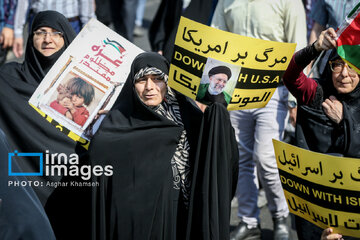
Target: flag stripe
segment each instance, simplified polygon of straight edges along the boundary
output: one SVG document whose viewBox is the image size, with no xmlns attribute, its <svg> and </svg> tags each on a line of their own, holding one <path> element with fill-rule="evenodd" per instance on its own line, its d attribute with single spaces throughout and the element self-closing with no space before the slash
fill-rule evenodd
<svg viewBox="0 0 360 240">
<path fill-rule="evenodd" d="M 337 40 L 337 52 L 342 59 L 350 66 L 360 74 L 360 1 L 346 18 L 341 25 L 337 30 L 338 39 Z"/>
<path fill-rule="evenodd" d="M 360 69 L 356 67 L 356 66 L 345 60 L 344 60 L 347 64 L 359 74 L 360 74 Z"/>
<path fill-rule="evenodd" d="M 348 16 L 346 17 L 351 18 L 353 14 L 357 11 L 360 6 L 360 1 L 352 10 L 348 15 Z"/>
<path fill-rule="evenodd" d="M 357 15 L 350 25 L 342 32 L 337 41 L 338 47 L 342 46 L 343 45 L 359 45 L 360 43 L 360 34 L 359 36 L 360 28 L 360 15 Z"/>
<path fill-rule="evenodd" d="M 340 47 L 338 47 L 337 51 L 340 57 L 344 59 L 348 64 L 350 63 L 353 68 L 359 73 L 358 67 L 355 66 L 360 66 L 360 45 L 343 45 Z"/>
</svg>

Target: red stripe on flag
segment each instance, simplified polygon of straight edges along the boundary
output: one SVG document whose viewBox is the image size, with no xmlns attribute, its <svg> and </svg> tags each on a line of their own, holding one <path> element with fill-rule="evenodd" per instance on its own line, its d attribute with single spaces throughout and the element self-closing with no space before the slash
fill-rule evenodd
<svg viewBox="0 0 360 240">
<path fill-rule="evenodd" d="M 339 37 L 337 41 L 338 46 L 347 45 L 360 45 L 360 14 L 358 14 L 352 22 L 344 31 Z"/>
</svg>

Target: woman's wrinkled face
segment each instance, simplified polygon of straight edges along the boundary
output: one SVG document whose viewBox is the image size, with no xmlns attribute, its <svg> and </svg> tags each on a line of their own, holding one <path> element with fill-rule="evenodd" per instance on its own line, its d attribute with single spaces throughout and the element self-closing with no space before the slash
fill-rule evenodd
<svg viewBox="0 0 360 240">
<path fill-rule="evenodd" d="M 33 44 L 35 48 L 36 49 L 43 55 L 47 57 L 50 56 L 61 49 L 64 45 L 64 41 L 63 34 L 55 29 L 48 27 L 41 27 L 35 30 L 33 34 Z"/>
<path fill-rule="evenodd" d="M 142 102 L 146 105 L 150 107 L 154 107 L 159 105 L 163 100 L 165 96 L 167 90 L 167 86 L 163 78 L 162 78 L 157 75 L 145 75 L 135 81 L 135 89 Z"/>
<path fill-rule="evenodd" d="M 342 60 L 338 59 L 332 62 L 332 81 L 335 88 L 339 94 L 346 94 L 351 92 L 355 89 L 359 82 L 359 75 L 352 69 Z"/>
</svg>

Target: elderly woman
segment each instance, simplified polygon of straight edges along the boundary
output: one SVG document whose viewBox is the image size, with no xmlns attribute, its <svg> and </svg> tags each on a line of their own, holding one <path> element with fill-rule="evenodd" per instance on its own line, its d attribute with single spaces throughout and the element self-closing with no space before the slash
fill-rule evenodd
<svg viewBox="0 0 360 240">
<path fill-rule="evenodd" d="M 229 238 L 230 203 L 237 177 L 237 157 L 236 142 L 226 109 L 218 103 L 206 110 L 204 117 L 193 101 L 167 87 L 169 64 L 165 58 L 155 53 L 142 53 L 134 60 L 129 76 L 118 99 L 118 105 L 110 112 L 90 145 L 89 153 L 92 164 L 104 166 L 109 165 L 113 167 L 113 176 L 94 177 L 92 180 L 100 184 L 100 188 L 93 188 L 93 239 L 128 239 L 141 240 L 154 239 L 161 240 L 190 239 L 210 239 L 210 233 L 222 239 Z"/>
<path fill-rule="evenodd" d="M 360 106 L 358 101 L 360 98 L 359 75 L 340 58 L 337 54 L 336 49 L 332 49 L 329 56 L 325 79 L 321 79 L 315 80 L 307 77 L 302 73 L 302 69 L 322 51 L 327 50 L 336 46 L 336 33 L 331 27 L 320 35 L 318 40 L 314 44 L 303 49 L 295 54 L 287 70 L 284 75 L 284 83 L 297 99 L 299 103 L 297 126 L 297 145 L 304 148 L 323 153 L 334 153 L 341 154 L 348 157 L 360 157 L 360 134 L 359 130 L 360 116 Z"/>
<path fill-rule="evenodd" d="M 62 14 L 54 11 L 45 11 L 37 14 L 34 18 L 26 46 L 25 59 L 23 63 L 18 63 L 14 62 L 3 65 L 0 69 L 0 127 L 4 132 L 9 141 L 10 146 L 12 151 L 31 153 L 63 153 L 67 155 L 74 153 L 82 154 L 82 147 L 78 147 L 76 142 L 72 140 L 53 126 L 33 108 L 29 105 L 28 101 L 46 74 L 60 56 L 70 44 L 76 35 L 68 21 Z M 67 233 L 64 229 L 71 231 L 72 226 L 75 230 L 80 228 L 80 223 L 85 222 L 83 219 L 79 220 L 68 214 L 72 209 L 78 209 L 77 201 L 79 194 L 81 197 L 83 189 L 79 188 L 75 191 L 70 193 L 53 194 L 54 188 L 46 183 L 59 182 L 61 177 L 55 176 L 28 176 L 27 178 L 34 183 L 40 183 L 36 186 L 32 186 L 43 205 L 47 205 L 46 209 L 57 238 L 61 239 L 60 235 Z M 22 157 L 21 161 L 18 162 L 22 171 L 30 173 L 39 172 L 39 161 L 35 161 L 30 157 Z M 52 200 L 58 200 L 58 203 L 50 204 L 49 197 L 50 195 Z M 8 203 L 2 201 L 2 207 L 6 207 Z M 65 213 L 61 218 L 58 213 Z M 59 188 L 54 192 L 64 190 Z M 82 201 L 81 206 L 87 205 Z M 71 198 L 65 197 L 71 194 Z M 65 237 L 62 239 L 71 239 Z"/>
<path fill-rule="evenodd" d="M 29 105 L 28 101 L 37 87 L 51 67 L 69 45 L 71 41 L 75 38 L 75 33 L 71 26 L 65 17 L 59 13 L 54 11 L 45 11 L 37 14 L 34 19 L 26 47 L 25 59 L 23 63 L 12 62 L 4 65 L 0 68 L 0 126 L 9 140 L 11 148 L 20 152 L 46 152 L 44 151 L 70 153 L 75 151 L 75 143 L 53 126 L 33 108 Z M 32 160 L 19 162 L 23 171 L 30 172 L 38 172 L 39 167 Z M 34 188 L 43 204 L 50 193 L 50 189 L 44 188 Z M 35 178 L 31 180 L 40 180 Z"/>
<path fill-rule="evenodd" d="M 357 72 L 353 69 L 339 57 L 336 51 L 336 34 L 333 28 L 329 28 L 321 33 L 318 40 L 312 45 L 301 50 L 294 55 L 288 68 L 283 77 L 285 85 L 297 99 L 299 104 L 297 121 L 296 126 L 296 145 L 303 148 L 322 153 L 339 155 L 350 157 L 360 158 L 360 95 L 359 76 Z M 325 70 L 326 74 L 324 79 L 315 80 L 305 76 L 302 71 L 310 62 L 324 50 L 329 50 L 328 64 Z M 322 230 L 309 223 L 304 220 L 297 218 L 297 227 L 299 239 L 320 239 Z M 323 235 L 331 235 L 331 230 L 326 230 Z M 337 239 L 337 237 L 332 238 L 324 236 L 323 239 Z"/>
</svg>

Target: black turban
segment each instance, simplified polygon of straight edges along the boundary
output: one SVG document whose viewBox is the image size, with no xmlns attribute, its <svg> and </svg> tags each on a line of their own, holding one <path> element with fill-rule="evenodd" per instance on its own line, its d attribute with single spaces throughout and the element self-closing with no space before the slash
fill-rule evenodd
<svg viewBox="0 0 360 240">
<path fill-rule="evenodd" d="M 210 77 L 216 74 L 222 73 L 227 75 L 228 79 L 230 79 L 232 75 L 230 68 L 229 68 L 225 66 L 217 66 L 213 68 L 209 71 L 208 76 Z"/>
</svg>

